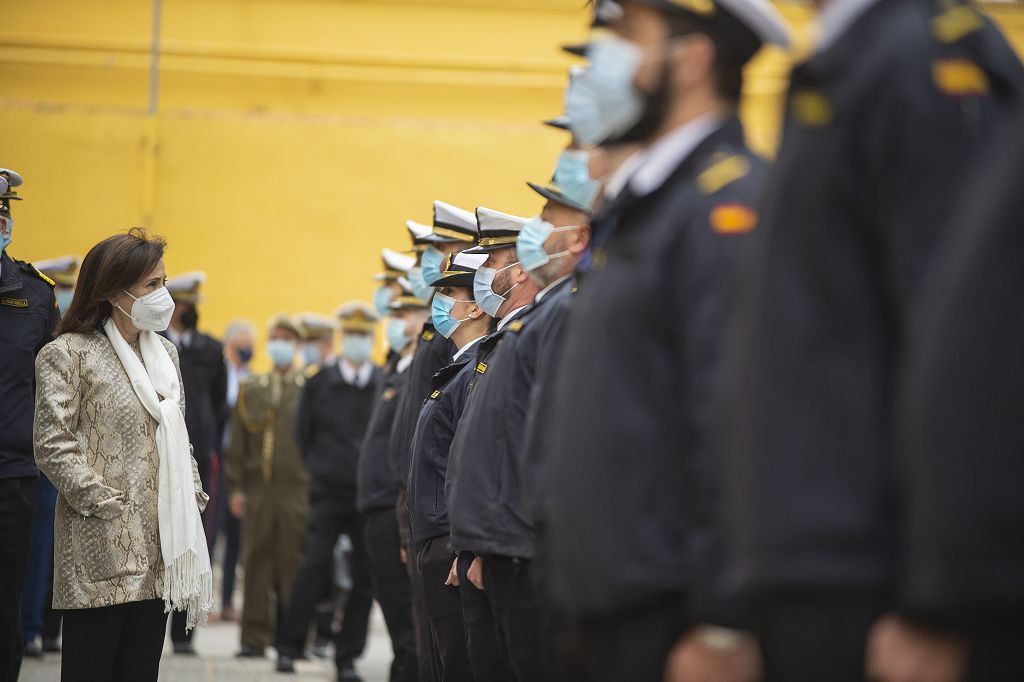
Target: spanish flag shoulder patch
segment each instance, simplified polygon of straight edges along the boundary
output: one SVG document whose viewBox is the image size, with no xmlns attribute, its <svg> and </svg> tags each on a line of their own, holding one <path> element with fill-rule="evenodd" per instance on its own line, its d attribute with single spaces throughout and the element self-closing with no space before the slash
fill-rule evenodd
<svg viewBox="0 0 1024 682">
<path fill-rule="evenodd" d="M 715 232 L 721 234 L 739 234 L 748 232 L 756 226 L 757 220 L 757 213 L 749 206 L 737 203 L 729 203 L 716 205 L 711 211 L 709 217 L 709 223 Z"/>
</svg>

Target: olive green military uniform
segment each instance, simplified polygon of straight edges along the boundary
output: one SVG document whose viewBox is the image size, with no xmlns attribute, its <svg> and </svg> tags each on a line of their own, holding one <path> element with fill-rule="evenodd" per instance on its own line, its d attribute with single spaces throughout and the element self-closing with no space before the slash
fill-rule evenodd
<svg viewBox="0 0 1024 682">
<path fill-rule="evenodd" d="M 305 379 L 302 371 L 294 370 L 284 375 L 275 372 L 250 378 L 241 387 L 231 423 L 232 437 L 225 471 L 229 490 L 247 495 L 244 531 L 244 559 L 245 581 L 241 636 L 241 643 L 261 649 L 273 643 L 276 606 L 271 594 L 286 608 L 290 588 L 301 558 L 308 513 L 308 476 L 294 437 L 294 420 Z"/>
</svg>

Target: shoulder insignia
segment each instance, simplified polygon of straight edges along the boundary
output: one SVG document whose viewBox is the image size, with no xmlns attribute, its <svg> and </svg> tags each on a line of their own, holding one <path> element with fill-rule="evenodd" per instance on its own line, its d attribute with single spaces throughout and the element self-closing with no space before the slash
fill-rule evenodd
<svg viewBox="0 0 1024 682">
<path fill-rule="evenodd" d="M 481 375 L 485 373 L 488 367 L 486 363 L 482 362 L 478 362 L 477 367 L 476 365 L 475 371 Z"/>
<path fill-rule="evenodd" d="M 757 213 L 751 208 L 743 204 L 731 203 L 716 205 L 710 212 L 709 221 L 713 230 L 720 234 L 738 234 L 748 232 L 756 226 L 757 220 Z"/>
<path fill-rule="evenodd" d="M 507 327 L 510 332 L 518 332 L 522 330 L 524 323 L 522 320 L 515 320 L 510 322 Z"/>
<path fill-rule="evenodd" d="M 712 158 L 712 164 L 705 170 L 698 175 L 697 182 L 699 188 L 706 195 L 713 194 L 725 186 L 747 175 L 750 169 L 749 161 L 743 156 L 737 154 L 733 155 L 719 154 Z"/>
<path fill-rule="evenodd" d="M 319 365 L 313 364 L 303 369 L 303 375 L 307 378 L 312 378 L 318 374 L 321 369 Z"/>
<path fill-rule="evenodd" d="M 931 20 L 932 33 L 936 39 L 943 43 L 952 43 L 973 32 L 983 27 L 983 21 L 980 15 L 971 7 L 963 4 L 954 4 L 943 11 Z"/>
<path fill-rule="evenodd" d="M 396 394 L 396 390 L 393 388 L 388 388 L 383 391 L 381 397 L 383 401 L 389 401 L 393 399 Z"/>
<path fill-rule="evenodd" d="M 28 299 L 13 298 L 7 297 L 0 297 L 0 305 L 21 308 L 26 308 L 30 305 Z"/>
<path fill-rule="evenodd" d="M 986 95 L 989 93 L 989 80 L 984 71 L 975 63 L 966 59 L 955 58 L 951 59 L 936 59 L 932 65 L 932 73 L 934 81 L 939 91 L 948 96 L 955 97 Z"/>
<path fill-rule="evenodd" d="M 52 287 L 56 287 L 56 283 L 32 264 L 24 261 L 15 261 L 23 271 L 43 281 Z"/>
<path fill-rule="evenodd" d="M 592 251 L 591 256 L 591 265 L 593 270 L 600 270 L 605 267 L 607 258 L 603 249 L 597 248 Z"/>
<path fill-rule="evenodd" d="M 421 340 L 430 342 L 435 336 L 435 332 L 426 330 L 421 333 Z"/>
<path fill-rule="evenodd" d="M 828 98 L 818 90 L 802 89 L 794 92 L 790 100 L 791 111 L 796 120 L 809 127 L 824 127 L 830 124 L 834 117 L 834 109 Z"/>
<path fill-rule="evenodd" d="M 436 399 L 441 395 L 441 391 L 439 390 L 435 390 L 431 393 L 430 397 L 431 401 Z"/>
</svg>

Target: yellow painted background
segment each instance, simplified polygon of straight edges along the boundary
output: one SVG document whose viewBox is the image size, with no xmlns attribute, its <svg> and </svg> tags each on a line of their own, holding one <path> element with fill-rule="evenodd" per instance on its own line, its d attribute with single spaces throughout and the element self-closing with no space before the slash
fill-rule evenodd
<svg viewBox="0 0 1024 682">
<path fill-rule="evenodd" d="M 27 178 L 15 211 L 14 257 L 32 260 L 85 251 L 101 238 L 133 225 L 146 225 L 169 239 L 168 272 L 202 269 L 209 273 L 200 327 L 219 335 L 230 318 L 247 317 L 260 324 L 275 311 L 331 310 L 350 297 L 370 298 L 381 246 L 406 248 L 405 218 L 430 223 L 432 199 L 440 198 L 470 209 L 482 205 L 527 216 L 539 211 L 541 201 L 524 184 L 548 177 L 566 136 L 537 122 L 560 112 L 568 59 L 558 47 L 586 36 L 587 13 L 581 0 L 163 0 L 158 110 L 149 116 L 151 5 L 147 0 L 0 0 L 0 165 L 17 169 Z M 779 54 L 764 54 L 751 66 L 743 112 L 754 146 L 765 152 L 773 148 L 787 61 Z M 1016 41 L 1024 37 L 1020 5 L 995 9 Z M 806 11 L 791 4 L 784 11 L 797 25 L 805 24 Z"/>
</svg>

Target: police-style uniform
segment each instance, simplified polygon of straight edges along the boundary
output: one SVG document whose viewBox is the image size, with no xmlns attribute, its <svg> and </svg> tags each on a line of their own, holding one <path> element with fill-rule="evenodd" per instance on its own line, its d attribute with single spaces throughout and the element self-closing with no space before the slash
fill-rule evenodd
<svg viewBox="0 0 1024 682">
<path fill-rule="evenodd" d="M 422 401 L 427 395 L 431 377 L 449 362 L 456 349 L 450 341 L 437 333 L 429 319 L 421 331 L 410 368 L 408 390 L 402 395 L 397 409 L 389 446 L 393 472 L 400 486 L 396 509 L 403 544 L 407 557 L 412 557 L 414 551 L 410 533 L 406 490 L 411 454 L 411 442 Z M 406 225 L 416 249 L 421 251 L 432 243 L 457 243 L 469 245 L 475 243 L 478 230 L 474 214 L 444 202 L 435 200 L 433 208 L 433 223 L 429 228 L 409 220 Z M 430 657 L 430 628 L 424 605 L 420 579 L 416 571 L 415 561 L 407 561 L 413 592 L 414 617 L 417 636 L 417 651 L 420 669 L 420 679 L 429 681 L 437 678 Z"/>
<path fill-rule="evenodd" d="M 1018 180 L 1024 172 L 1024 126 L 1019 115 L 1013 127 L 999 135 L 956 204 L 949 235 L 936 255 L 934 266 L 922 284 L 920 313 L 916 315 L 908 344 L 908 364 L 901 398 L 899 451 L 900 491 L 905 510 L 903 567 L 898 584 L 897 607 L 912 623 L 962 635 L 971 642 L 965 680 L 1024 680 L 1024 667 L 1019 644 L 1024 638 L 1024 548 L 1018 540 L 1024 530 L 1024 501 L 1015 484 L 1024 476 L 1024 461 L 1021 457 L 1022 427 L 1018 409 L 1024 378 L 1019 358 L 1024 336 L 1017 313 L 1024 286 L 1019 260 L 1024 234 L 1019 230 L 1024 203 Z"/>
<path fill-rule="evenodd" d="M 376 597 L 381 607 L 395 653 L 390 678 L 392 682 L 415 682 L 417 678 L 416 642 L 412 618 L 412 595 L 408 575 L 400 559 L 401 543 L 395 509 L 399 488 L 391 469 L 388 450 L 391 430 L 399 397 L 407 388 L 412 355 L 403 357 L 393 351 L 380 382 L 364 440 L 361 447 L 357 472 L 357 508 L 362 516 L 366 549 Z M 390 310 L 423 309 L 425 304 L 404 287 L 402 293 L 391 301 Z"/>
<path fill-rule="evenodd" d="M 581 680 L 661 679 L 668 652 L 686 630 L 703 622 L 735 628 L 746 624 L 743 613 L 719 592 L 721 529 L 717 507 L 720 457 L 714 404 L 739 251 L 757 223 L 755 203 L 767 168 L 745 145 L 741 122 L 726 106 L 673 128 L 648 146 L 627 185 L 594 221 L 595 231 L 606 236 L 578 290 L 565 324 L 565 339 L 554 366 L 555 398 L 544 439 L 550 475 L 544 560 L 548 594 L 569 622 L 562 664 Z M 726 40 L 737 58 L 749 59 L 765 39 L 785 40 L 784 24 L 768 3 L 748 3 L 753 16 L 738 11 L 733 2 L 715 2 L 702 20 L 716 40 Z M 660 10 L 688 15 L 702 4 L 651 1 Z"/>
<path fill-rule="evenodd" d="M 560 301 L 571 294 L 572 283 L 567 276 L 553 285 L 524 310 L 502 318 L 498 329 L 481 343 L 473 375 L 468 386 L 469 401 L 454 437 L 447 488 L 452 541 L 455 550 L 482 556 L 485 591 L 498 627 L 498 643 L 517 680 L 543 680 L 547 672 L 542 664 L 539 628 L 539 604 L 530 577 L 530 563 L 534 555 L 534 528 L 524 511 L 521 485 L 520 452 L 531 392 L 539 378 L 538 367 L 551 328 L 564 308 Z M 476 250 L 487 251 L 513 247 L 519 231 L 528 220 L 480 208 L 481 240 Z"/>
<path fill-rule="evenodd" d="M 342 359 L 322 369 L 305 383 L 296 420 L 296 438 L 310 476 L 310 521 L 301 565 L 293 581 L 291 605 L 278 649 L 282 657 L 294 658 L 304 651 L 308 630 L 325 584 L 329 584 L 333 563 L 333 550 L 340 536 L 345 533 L 351 538 L 353 547 L 351 563 L 353 587 L 347 596 L 342 626 L 335 638 L 335 660 L 339 671 L 348 670 L 365 648 L 369 614 L 372 604 L 372 588 L 361 523 L 356 507 L 356 474 L 360 451 L 374 404 L 373 399 L 380 381 L 380 369 L 367 362 L 357 369 Z M 373 333 L 378 319 L 371 306 L 361 302 L 353 302 L 340 307 L 336 314 L 342 332 Z"/>
<path fill-rule="evenodd" d="M 0 677 L 17 678 L 24 643 L 20 619 L 21 595 L 30 540 L 38 474 L 33 455 L 32 429 L 35 399 L 34 360 L 39 349 L 53 338 L 58 319 L 53 282 L 28 263 L 13 259 L 5 247 L 0 254 L 0 406 L 0 491 L 0 518 L 6 519 L 0 526 L 0 668 Z M 0 220 L 11 220 L 10 200 L 20 200 L 14 188 L 22 184 L 21 175 L 9 169 L 0 169 Z"/>
<path fill-rule="evenodd" d="M 730 351 L 728 424 L 730 534 L 736 550 L 733 577 L 740 586 L 769 602 L 761 628 L 768 672 L 798 664 L 807 678 L 859 679 L 865 629 L 887 603 L 897 561 L 900 504 L 893 494 L 893 389 L 903 363 L 905 334 L 920 280 L 942 235 L 953 200 L 967 180 L 976 151 L 992 139 L 1021 89 L 1022 65 L 995 26 L 970 4 L 943 0 L 888 0 L 864 3 L 844 14 L 842 2 L 827 6 L 820 19 L 822 37 L 817 51 L 792 71 L 782 145 L 761 205 L 761 223 L 750 261 L 743 265 L 744 284 Z M 837 628 L 817 629 L 820 636 L 797 647 L 790 628 L 806 629 L 801 619 L 854 623 L 841 633 Z M 846 661 L 847 677 L 837 676 L 830 661 Z M 802 654 L 808 647 L 820 653 L 814 660 Z"/>
<path fill-rule="evenodd" d="M 239 386 L 238 398 L 231 420 L 231 438 L 226 471 L 227 482 L 232 494 L 243 493 L 246 497 L 246 516 L 243 528 L 245 581 L 241 633 L 242 652 L 262 656 L 263 649 L 274 641 L 276 617 L 270 597 L 271 591 L 276 593 L 277 601 L 286 611 L 290 601 L 290 589 L 299 566 L 306 529 L 309 504 L 309 479 L 295 436 L 299 401 L 307 379 L 299 369 L 292 369 L 285 373 L 278 372 L 250 377 Z M 298 335 L 298 329 L 287 316 L 273 318 L 269 327 L 284 327 Z"/>
<path fill-rule="evenodd" d="M 467 634 L 463 618 L 463 605 L 458 588 L 445 584 L 455 556 L 450 547 L 447 508 L 444 491 L 451 441 L 465 404 L 465 388 L 472 373 L 479 338 L 457 351 L 451 362 L 432 377 L 428 394 L 420 411 L 412 443 L 412 458 L 408 489 L 408 502 L 417 569 L 420 576 L 432 635 L 431 651 L 438 678 L 444 682 L 472 681 L 474 676 L 466 646 Z M 472 291 L 473 275 L 486 257 L 463 252 L 448 258 L 440 279 L 429 283 L 434 287 L 460 287 Z M 477 679 L 491 679 L 488 669 L 477 670 Z"/>
</svg>

